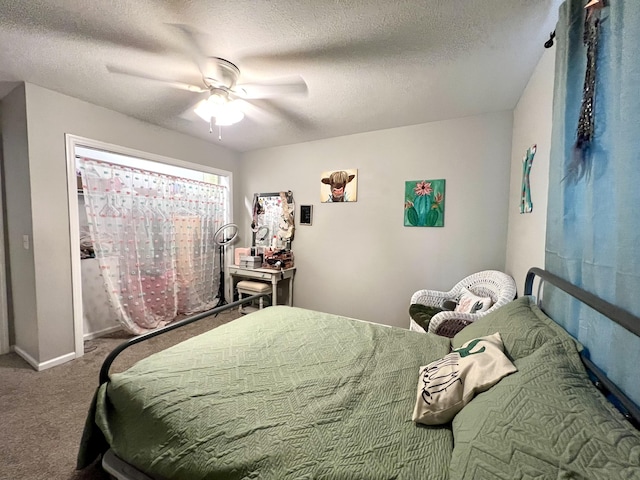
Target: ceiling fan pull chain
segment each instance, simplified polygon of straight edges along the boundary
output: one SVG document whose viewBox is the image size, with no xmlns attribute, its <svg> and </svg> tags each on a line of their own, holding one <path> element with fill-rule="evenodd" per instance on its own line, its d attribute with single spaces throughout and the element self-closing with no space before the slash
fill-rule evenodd
<svg viewBox="0 0 640 480">
<path fill-rule="evenodd" d="M 215 117 L 211 117 L 209 121 L 209 124 L 210 128 L 209 133 L 212 134 L 213 132 L 213 124 L 214 126 L 213 118 Z M 221 133 L 221 125 L 218 125 L 218 140 L 220 141 L 222 140 Z"/>
</svg>

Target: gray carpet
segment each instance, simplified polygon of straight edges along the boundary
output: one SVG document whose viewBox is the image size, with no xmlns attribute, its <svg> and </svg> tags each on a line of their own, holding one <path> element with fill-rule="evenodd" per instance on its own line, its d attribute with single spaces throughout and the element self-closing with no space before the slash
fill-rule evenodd
<svg viewBox="0 0 640 480">
<path fill-rule="evenodd" d="M 92 479 L 101 480 L 110 478 L 97 464 L 79 472 L 75 470 L 76 457 L 87 411 L 98 382 L 98 373 L 103 360 L 112 349 L 130 337 L 120 332 L 85 343 L 85 356 L 60 366 L 40 372 L 35 371 L 15 353 L 0 356 L 0 478 L 27 480 L 85 480 Z M 113 364 L 111 372 L 124 370 L 138 360 L 193 336 L 239 317 L 237 309 L 221 313 L 216 317 L 210 316 L 195 323 L 133 346 L 121 354 Z"/>
</svg>

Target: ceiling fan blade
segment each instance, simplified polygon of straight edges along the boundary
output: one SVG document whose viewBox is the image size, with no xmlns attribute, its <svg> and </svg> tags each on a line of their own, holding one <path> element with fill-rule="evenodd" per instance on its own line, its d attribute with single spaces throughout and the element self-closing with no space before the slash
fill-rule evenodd
<svg viewBox="0 0 640 480">
<path fill-rule="evenodd" d="M 359 39 L 353 39 L 348 42 L 337 41 L 333 42 L 324 42 L 320 45 L 309 46 L 301 48 L 293 46 L 288 50 L 280 51 L 276 53 L 257 51 L 255 53 L 243 55 L 239 61 L 255 67 L 267 67 L 282 64 L 290 66 L 312 61 L 317 62 L 351 62 L 355 58 L 384 58 L 384 54 L 392 47 L 386 46 L 384 40 L 388 40 L 389 34 L 388 35 L 370 36 Z"/>
<path fill-rule="evenodd" d="M 170 87 L 184 90 L 197 93 L 202 93 L 208 91 L 208 89 L 182 82 L 175 81 L 151 75 L 145 72 L 130 70 L 115 66 L 107 65 L 107 70 L 111 73 L 125 75 L 161 83 Z"/>
<path fill-rule="evenodd" d="M 292 46 L 287 50 L 272 52 L 257 50 L 252 53 L 247 52 L 237 60 L 243 64 L 250 65 L 254 68 L 267 68 L 279 65 L 284 65 L 290 68 L 300 65 L 307 65 L 311 62 L 316 63 L 329 63 L 334 66 L 338 63 L 350 63 L 362 61 L 373 61 L 388 64 L 397 58 L 407 54 L 424 55 L 424 49 L 423 45 L 428 44 L 433 49 L 440 45 L 444 46 L 443 40 L 430 31 L 421 27 L 415 30 L 399 29 L 395 31 L 379 30 L 361 35 L 356 39 L 340 39 L 302 47 Z M 421 39 L 420 43 L 414 40 Z"/>
<path fill-rule="evenodd" d="M 289 108 L 277 103 L 270 99 L 254 99 L 256 100 L 246 101 L 254 109 L 258 109 L 262 111 L 263 118 L 272 123 L 280 123 L 285 121 L 290 123 L 301 129 L 306 129 L 311 127 L 310 119 Z"/>
<path fill-rule="evenodd" d="M 179 116 L 179 118 L 192 122 L 200 122 L 203 120 L 195 113 L 195 109 L 200 107 L 206 103 L 207 99 L 202 99 L 197 102 L 182 112 Z"/>
<path fill-rule="evenodd" d="M 275 113 L 256 104 L 254 102 L 242 99 L 238 99 L 234 101 L 238 103 L 241 109 L 245 114 L 245 115 L 258 123 L 262 124 L 271 125 L 276 124 L 282 121 L 282 118 Z"/>
<path fill-rule="evenodd" d="M 197 39 L 198 32 L 187 24 L 168 24 L 176 29 L 180 32 L 188 47 L 187 53 L 197 66 L 204 78 L 209 78 L 220 79 L 222 73 L 215 57 L 209 57 L 202 49 Z"/>
<path fill-rule="evenodd" d="M 305 95 L 308 93 L 308 88 L 306 83 L 301 76 L 295 76 L 282 79 L 264 82 L 243 84 L 237 86 L 233 89 L 233 93 L 239 97 L 245 99 L 256 99 L 271 98 L 294 94 Z"/>
</svg>

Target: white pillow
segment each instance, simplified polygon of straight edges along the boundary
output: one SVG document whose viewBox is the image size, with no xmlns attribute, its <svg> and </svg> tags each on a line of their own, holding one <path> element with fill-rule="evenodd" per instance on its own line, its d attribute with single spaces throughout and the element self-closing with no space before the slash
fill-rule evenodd
<svg viewBox="0 0 640 480">
<path fill-rule="evenodd" d="M 478 313 L 486 311 L 492 306 L 493 302 L 490 297 L 481 297 L 474 294 L 466 288 L 463 288 L 461 297 L 455 309 L 456 312 L 467 313 Z"/>
<path fill-rule="evenodd" d="M 449 422 L 476 394 L 487 390 L 505 376 L 518 370 L 503 352 L 503 343 L 499 332 L 495 334 L 471 340 L 441 359 L 420 368 L 416 403 L 412 418 L 414 422 L 429 425 L 436 425 Z"/>
</svg>

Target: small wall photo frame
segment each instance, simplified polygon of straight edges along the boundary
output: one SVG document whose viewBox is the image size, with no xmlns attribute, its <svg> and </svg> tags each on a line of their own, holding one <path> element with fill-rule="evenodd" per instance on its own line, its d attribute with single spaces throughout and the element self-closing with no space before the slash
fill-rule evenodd
<svg viewBox="0 0 640 480">
<path fill-rule="evenodd" d="M 300 225 L 312 225 L 312 218 L 313 206 L 311 205 L 301 205 L 300 208 Z"/>
<path fill-rule="evenodd" d="M 357 202 L 357 169 L 347 169 L 343 170 L 327 171 L 322 173 L 320 178 L 321 182 L 321 203 Z"/>
</svg>

